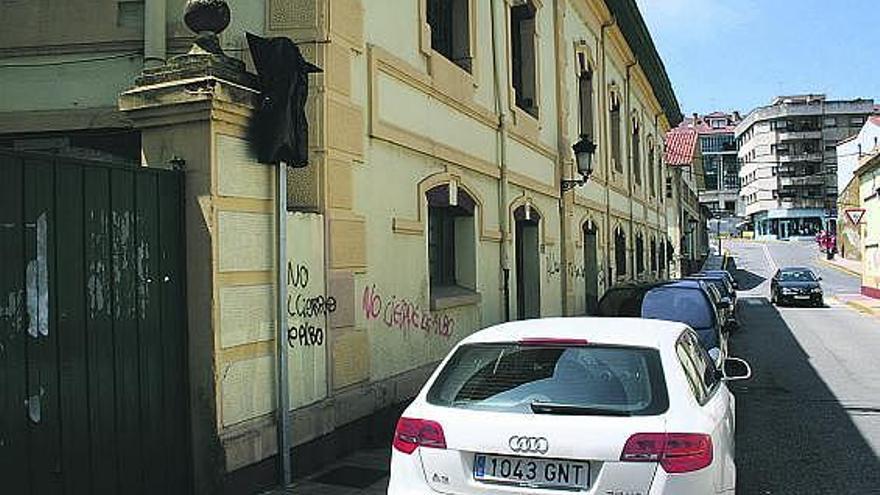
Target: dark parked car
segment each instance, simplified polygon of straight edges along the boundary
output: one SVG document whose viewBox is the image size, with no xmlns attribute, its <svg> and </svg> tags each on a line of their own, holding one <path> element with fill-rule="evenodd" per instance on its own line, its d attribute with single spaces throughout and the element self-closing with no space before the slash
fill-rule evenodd
<svg viewBox="0 0 880 495">
<path fill-rule="evenodd" d="M 713 353 L 713 358 L 723 359 L 727 351 L 726 334 L 723 328 L 723 319 L 719 315 L 712 295 L 717 290 L 702 280 L 681 280 L 672 282 L 630 283 L 614 286 L 605 293 L 599 303 L 599 316 L 610 317 L 639 317 L 681 322 L 687 324 L 697 332 L 701 343 L 707 351 L 717 347 L 718 354 Z"/>
<path fill-rule="evenodd" d="M 771 301 L 777 305 L 783 305 L 789 303 L 807 303 L 819 307 L 824 307 L 824 299 L 823 290 L 820 283 L 821 277 L 817 276 L 811 269 L 804 267 L 785 267 L 778 270 L 771 281 Z"/>
<path fill-rule="evenodd" d="M 729 328 L 738 328 L 737 310 L 737 294 L 735 289 L 728 279 L 722 275 L 716 275 L 705 272 L 701 272 L 687 279 L 702 280 L 714 286 L 719 292 L 724 308 L 719 307 L 719 313 L 724 317 L 725 325 Z"/>
<path fill-rule="evenodd" d="M 734 290 L 739 290 L 739 286 L 738 283 L 731 273 L 727 270 L 704 270 L 696 274 L 698 276 L 707 275 L 718 276 L 722 276 L 727 279 L 730 283 Z"/>
<path fill-rule="evenodd" d="M 724 329 L 724 322 L 710 296 L 710 288 L 704 280 L 680 280 L 662 284 L 649 290 L 643 298 L 641 317 L 646 318 L 681 322 L 687 324 L 697 333 L 701 344 L 709 352 L 718 364 L 727 356 L 727 333 Z M 720 306 L 725 307 L 723 301 Z M 718 349 L 714 353 L 711 349 Z"/>
<path fill-rule="evenodd" d="M 597 315 L 603 317 L 632 317 L 636 318 L 641 317 L 641 313 L 642 301 L 646 293 L 653 288 L 662 284 L 657 282 L 649 283 L 631 282 L 613 286 L 607 290 L 598 303 L 598 311 Z"/>
</svg>

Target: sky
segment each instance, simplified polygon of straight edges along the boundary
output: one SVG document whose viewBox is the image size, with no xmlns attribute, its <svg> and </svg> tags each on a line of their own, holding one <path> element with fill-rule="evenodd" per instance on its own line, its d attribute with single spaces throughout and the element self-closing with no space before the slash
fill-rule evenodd
<svg viewBox="0 0 880 495">
<path fill-rule="evenodd" d="M 636 0 L 662 58 L 684 114 L 737 110 L 745 114 L 756 107 L 769 104 L 774 96 L 786 94 L 825 93 L 831 99 L 876 98 L 880 104 L 880 65 L 877 55 L 880 50 L 880 30 L 877 26 L 880 4 L 879 0 Z"/>
</svg>

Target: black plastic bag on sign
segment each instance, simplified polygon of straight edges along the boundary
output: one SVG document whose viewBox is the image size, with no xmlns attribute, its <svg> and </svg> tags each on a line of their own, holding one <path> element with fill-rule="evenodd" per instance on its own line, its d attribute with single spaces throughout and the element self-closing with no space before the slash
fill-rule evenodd
<svg viewBox="0 0 880 495">
<path fill-rule="evenodd" d="M 248 43 L 262 88 L 261 101 L 249 129 L 249 137 L 260 163 L 275 164 L 286 162 L 288 166 L 303 167 L 308 164 L 308 123 L 306 118 L 305 107 L 308 96 L 308 74 L 322 72 L 319 68 L 305 60 L 296 44 L 287 37 L 264 38 L 247 32 Z"/>
</svg>

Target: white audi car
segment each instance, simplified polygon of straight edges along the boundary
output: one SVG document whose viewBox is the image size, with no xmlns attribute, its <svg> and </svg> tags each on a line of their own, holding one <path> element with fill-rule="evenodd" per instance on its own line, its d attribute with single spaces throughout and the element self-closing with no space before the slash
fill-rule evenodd
<svg viewBox="0 0 880 495">
<path fill-rule="evenodd" d="M 554 318 L 502 324 L 471 335 L 451 351 L 398 422 L 393 441 L 389 495 L 466 494 L 529 495 L 573 492 L 602 495 L 706 494 L 734 493 L 736 477 L 734 450 L 735 403 L 725 381 L 748 378 L 752 372 L 744 361 L 729 357 L 718 371 L 690 328 L 680 323 L 625 318 Z"/>
</svg>

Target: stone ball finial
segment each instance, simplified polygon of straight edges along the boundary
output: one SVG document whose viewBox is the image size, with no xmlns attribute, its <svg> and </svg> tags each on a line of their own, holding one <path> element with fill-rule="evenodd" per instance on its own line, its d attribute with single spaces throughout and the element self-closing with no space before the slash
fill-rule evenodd
<svg viewBox="0 0 880 495">
<path fill-rule="evenodd" d="M 188 0 L 185 7 L 184 14 L 184 22 L 190 29 L 196 33 L 208 33 L 218 34 L 228 27 L 231 17 L 230 10 L 226 0 Z"/>
</svg>

